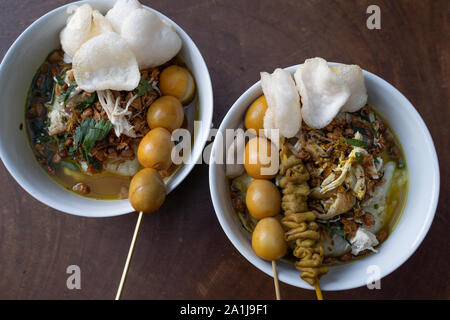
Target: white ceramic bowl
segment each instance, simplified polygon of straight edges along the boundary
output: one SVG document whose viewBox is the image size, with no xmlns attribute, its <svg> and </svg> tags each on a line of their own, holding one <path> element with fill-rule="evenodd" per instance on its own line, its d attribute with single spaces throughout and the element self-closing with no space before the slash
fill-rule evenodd
<svg viewBox="0 0 450 320">
<path fill-rule="evenodd" d="M 59 33 L 65 25 L 68 16 L 66 12 L 67 6 L 87 3 L 104 13 L 116 2 L 112 0 L 91 0 L 72 3 L 58 8 L 48 13 L 36 21 L 23 32 L 11 47 L 5 56 L 0 67 L 0 94 L 2 98 L 0 104 L 0 155 L 6 167 L 19 184 L 29 193 L 37 199 L 49 206 L 61 211 L 77 215 L 93 217 L 103 217 L 119 215 L 134 211 L 128 200 L 116 200 L 108 201 L 91 199 L 79 196 L 66 190 L 51 179 L 36 160 L 30 146 L 25 127 L 19 131 L 20 123 L 25 124 L 25 104 L 27 93 L 31 84 L 32 78 L 51 50 L 59 47 Z M 195 135 L 190 164 L 183 165 L 169 180 L 167 186 L 168 193 L 174 189 L 188 174 L 192 169 L 197 159 L 201 156 L 203 148 L 208 138 L 210 126 L 212 121 L 213 105 L 212 85 L 206 64 L 198 49 L 192 40 L 181 28 L 168 18 L 156 11 L 149 8 L 172 24 L 183 41 L 181 55 L 192 72 L 196 81 L 199 107 L 199 118 L 203 125 L 202 130 Z"/>
<path fill-rule="evenodd" d="M 330 268 L 329 273 L 322 278 L 320 282 L 322 290 L 345 290 L 365 285 L 369 276 L 368 267 L 374 265 L 379 267 L 381 277 L 388 275 L 408 259 L 418 247 L 424 238 L 432 222 L 438 201 L 440 181 L 438 162 L 436 153 L 432 139 L 426 126 L 418 113 L 408 100 L 394 87 L 374 74 L 364 71 L 365 81 L 368 92 L 369 102 L 387 119 L 389 124 L 397 134 L 405 153 L 409 174 L 409 190 L 407 202 L 403 213 L 397 226 L 380 248 L 379 252 L 345 265 Z M 225 233 L 233 244 L 243 256 L 255 266 L 272 277 L 272 269 L 270 263 L 261 259 L 253 252 L 249 238 L 233 211 L 230 196 L 229 187 L 225 173 L 225 165 L 215 164 L 212 161 L 219 149 L 219 143 L 214 143 L 212 150 L 209 173 L 210 177 L 210 191 L 217 217 Z M 226 128 L 237 128 L 242 122 L 248 106 L 263 93 L 258 81 L 242 95 L 233 105 L 224 119 L 219 129 L 219 133 L 223 133 Z M 299 278 L 299 273 L 292 264 L 278 262 L 279 279 L 283 282 L 306 289 L 314 289 Z M 291 72 L 295 71 L 296 65 L 285 69 Z"/>
</svg>

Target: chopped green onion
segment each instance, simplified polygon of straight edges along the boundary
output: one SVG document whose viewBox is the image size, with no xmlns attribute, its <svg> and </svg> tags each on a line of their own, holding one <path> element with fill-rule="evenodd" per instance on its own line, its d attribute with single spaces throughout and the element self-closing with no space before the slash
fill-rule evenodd
<svg viewBox="0 0 450 320">
<path fill-rule="evenodd" d="M 330 237 L 332 240 L 335 235 L 340 235 L 338 236 L 344 237 L 345 235 L 344 230 L 340 227 L 332 227 L 331 229 L 330 236 Z"/>
<path fill-rule="evenodd" d="M 64 102 L 64 107 L 66 104 L 66 102 L 70 95 L 70 94 L 77 85 L 76 81 L 73 81 L 69 86 L 61 95 L 60 101 Z"/>
<path fill-rule="evenodd" d="M 353 146 L 362 147 L 363 147 L 367 146 L 367 142 L 366 142 L 362 140 L 347 138 L 343 138 L 344 142 L 345 142 Z"/>
<path fill-rule="evenodd" d="M 376 203 L 374 206 L 374 210 L 375 208 L 377 210 L 379 207 L 378 203 L 377 205 Z"/>
<path fill-rule="evenodd" d="M 82 111 L 92 106 L 93 104 L 97 98 L 97 94 L 98 93 L 94 92 L 88 98 L 82 102 L 78 104 L 77 104 L 75 108 L 81 111 Z"/>
<path fill-rule="evenodd" d="M 358 162 L 363 163 L 363 160 L 360 153 L 358 152 L 356 152 L 355 155 L 358 161 Z"/>
</svg>

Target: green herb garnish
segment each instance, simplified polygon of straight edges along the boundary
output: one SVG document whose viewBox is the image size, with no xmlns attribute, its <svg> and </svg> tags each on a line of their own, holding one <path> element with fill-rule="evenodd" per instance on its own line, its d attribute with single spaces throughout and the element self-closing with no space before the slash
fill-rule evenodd
<svg viewBox="0 0 450 320">
<path fill-rule="evenodd" d="M 81 144 L 83 141 L 85 136 L 86 136 L 89 129 L 94 121 L 94 119 L 92 118 L 87 118 L 80 123 L 82 124 L 75 129 L 74 138 L 74 149 L 78 148 Z"/>
<path fill-rule="evenodd" d="M 89 156 L 89 152 L 94 146 L 96 142 L 104 139 L 109 132 L 113 126 L 111 122 L 106 122 L 103 118 L 98 121 L 96 121 L 91 117 L 82 121 L 80 126 L 76 128 L 74 136 L 74 144 L 75 148 L 82 147 L 83 156 L 85 160 L 97 167 L 101 167 L 93 158 Z"/>
<path fill-rule="evenodd" d="M 344 136 L 343 141 L 353 146 L 360 147 L 364 147 L 368 145 L 366 141 L 355 139 L 349 138 L 345 138 Z"/>
<path fill-rule="evenodd" d="M 358 161 L 358 162 L 363 163 L 363 160 L 360 153 L 358 152 L 356 152 L 355 155 Z"/>
<path fill-rule="evenodd" d="M 146 94 L 151 91 L 153 91 L 153 89 L 148 82 L 148 81 L 142 78 L 141 78 L 137 88 L 137 96 L 142 96 Z"/>
<path fill-rule="evenodd" d="M 88 108 L 91 107 L 97 98 L 97 94 L 98 93 L 94 92 L 88 98 L 82 102 L 78 104 L 77 104 L 75 108 L 81 111 L 83 111 Z"/>
<path fill-rule="evenodd" d="M 374 204 L 374 209 L 376 209 L 376 211 L 379 207 L 379 205 L 378 204 Z"/>
<path fill-rule="evenodd" d="M 63 86 L 65 83 L 64 79 L 60 76 L 58 75 L 55 76 L 56 82 L 57 82 L 59 86 Z"/>
<path fill-rule="evenodd" d="M 61 95 L 60 100 L 62 102 L 64 102 L 64 106 L 66 106 L 66 102 L 70 95 L 70 94 L 77 85 L 76 81 L 73 81 L 68 87 Z"/>
<path fill-rule="evenodd" d="M 104 120 L 103 118 L 96 122 L 92 119 L 94 118 L 88 118 L 92 120 L 91 123 L 96 123 L 92 126 L 91 124 L 90 126 L 88 131 L 84 138 L 82 145 L 83 149 L 88 150 L 90 150 L 95 144 L 95 142 L 99 141 L 104 139 L 109 132 L 113 126 L 111 122 Z"/>
</svg>

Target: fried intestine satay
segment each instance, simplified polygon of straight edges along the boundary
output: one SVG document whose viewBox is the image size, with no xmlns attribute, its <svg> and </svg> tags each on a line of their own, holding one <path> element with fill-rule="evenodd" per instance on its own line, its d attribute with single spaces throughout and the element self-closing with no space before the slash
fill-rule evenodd
<svg viewBox="0 0 450 320">
<path fill-rule="evenodd" d="M 297 269 L 301 271 L 300 277 L 305 281 L 314 286 L 322 275 L 328 273 L 328 268 L 322 265 L 324 250 L 320 235 L 319 226 L 315 221 L 317 214 L 315 211 L 309 211 L 307 203 L 307 197 L 310 191 L 307 181 L 310 177 L 308 172 L 301 159 L 293 155 L 286 155 L 282 149 L 280 172 L 282 176 L 279 181 L 280 186 L 283 194 L 282 201 L 282 208 L 284 212 L 284 216 L 280 222 L 289 230 L 284 234 L 287 241 L 295 241 L 295 248 L 293 254 L 300 260 L 295 263 Z"/>
</svg>

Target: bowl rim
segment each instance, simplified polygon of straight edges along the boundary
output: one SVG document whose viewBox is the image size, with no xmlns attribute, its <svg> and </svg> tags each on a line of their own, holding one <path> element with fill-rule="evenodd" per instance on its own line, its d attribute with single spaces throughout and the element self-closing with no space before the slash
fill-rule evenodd
<svg viewBox="0 0 450 320">
<path fill-rule="evenodd" d="M 432 187 L 434 190 L 432 198 L 428 200 L 429 202 L 428 208 L 421 232 L 407 254 L 387 268 L 383 268 L 380 275 L 380 279 L 384 278 L 401 266 L 411 257 L 420 245 L 428 232 L 434 218 L 438 203 L 440 188 L 440 174 L 438 158 L 432 137 L 424 121 L 418 112 L 411 103 L 399 90 L 382 78 L 368 71 L 363 69 L 364 79 L 369 78 L 392 90 L 397 95 L 405 99 L 407 109 L 420 124 L 418 129 L 422 131 L 425 140 L 432 151 L 431 155 L 434 174 L 432 178 L 434 183 Z M 213 144 L 210 159 L 209 178 L 210 192 L 217 219 L 228 239 L 239 252 L 243 256 L 254 266 L 269 276 L 273 278 L 273 271 L 270 263 L 258 257 L 248 256 L 244 247 L 237 238 L 234 238 L 232 228 L 227 223 L 220 203 L 218 199 L 221 197 L 216 187 L 218 182 L 216 176 L 215 171 L 220 170 L 219 165 L 214 162 L 216 150 L 219 146 L 217 138 Z M 233 104 L 225 116 L 218 130 L 218 134 L 223 133 L 226 127 L 231 120 L 234 113 L 240 111 L 242 107 L 248 108 L 248 105 L 244 105 L 249 96 L 253 96 L 260 89 L 261 81 L 259 80 L 245 91 Z M 279 275 L 279 280 L 287 284 L 309 290 L 314 290 L 314 288 L 302 282 L 295 282 L 288 276 Z M 356 288 L 366 285 L 365 282 L 358 285 L 344 285 L 331 291 L 338 291 Z M 283 68 L 291 73 L 295 71 L 300 64 Z M 341 63 L 332 62 L 328 62 L 329 65 L 336 65 Z M 323 292 L 330 290 L 322 288 Z M 346 267 L 344 265 L 337 267 Z"/>
<path fill-rule="evenodd" d="M 171 183 L 167 191 L 167 195 L 178 186 L 189 174 L 197 163 L 199 158 L 203 156 L 203 151 L 204 147 L 208 141 L 212 123 L 214 108 L 214 99 L 211 79 L 208 67 L 198 47 L 186 31 L 164 14 L 154 9 L 142 4 L 143 7 L 155 13 L 173 26 L 180 35 L 184 45 L 188 46 L 198 58 L 199 63 L 205 71 L 204 76 L 207 87 L 202 94 L 206 100 L 206 120 L 208 124 L 201 127 L 197 144 L 201 145 L 198 149 L 198 154 L 191 153 L 189 161 L 181 166 L 177 171 L 178 172 L 181 168 L 185 168 L 183 172 L 178 173 L 177 180 Z M 28 26 L 14 41 L 8 49 L 3 58 L 0 64 L 0 79 L 4 72 L 5 66 L 9 64 L 16 49 L 20 46 L 27 34 L 55 16 L 65 12 L 70 6 L 78 6 L 84 4 L 90 4 L 94 6 L 99 3 L 113 7 L 115 1 L 107 0 L 83 0 L 68 3 L 53 9 L 41 16 Z M 106 214 L 99 216 L 94 216 L 79 210 L 71 212 L 59 205 L 58 201 L 42 199 L 32 191 L 35 189 L 29 185 L 26 180 L 15 174 L 14 164 L 8 158 L 3 155 L 7 153 L 0 139 L 0 157 L 9 173 L 26 192 L 42 203 L 60 212 L 79 216 L 95 218 L 104 217 L 112 217 L 130 213 L 135 211 L 130 204 L 122 210 L 111 214 Z M 90 199 L 98 203 L 105 202 L 114 202 L 129 201 L 126 199 L 111 200 L 95 199 Z M 195 150 L 193 144 L 191 151 Z M 202 108 L 199 103 L 199 110 Z"/>
</svg>

